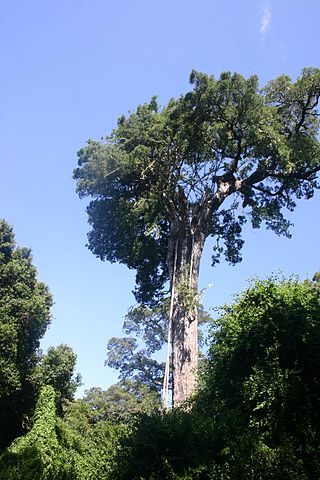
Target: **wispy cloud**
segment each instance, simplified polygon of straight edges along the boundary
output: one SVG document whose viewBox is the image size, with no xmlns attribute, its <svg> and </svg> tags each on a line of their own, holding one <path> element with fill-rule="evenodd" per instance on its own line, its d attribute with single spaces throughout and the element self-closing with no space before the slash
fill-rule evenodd
<svg viewBox="0 0 320 480">
<path fill-rule="evenodd" d="M 269 5 L 266 3 L 265 2 L 262 6 L 262 11 L 260 25 L 260 34 L 262 38 L 264 37 L 266 33 L 269 28 L 271 21 L 271 11 Z"/>
</svg>

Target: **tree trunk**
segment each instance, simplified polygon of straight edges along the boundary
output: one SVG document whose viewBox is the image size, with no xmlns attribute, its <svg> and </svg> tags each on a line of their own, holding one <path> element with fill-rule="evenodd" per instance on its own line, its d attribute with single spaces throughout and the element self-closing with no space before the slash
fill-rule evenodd
<svg viewBox="0 0 320 480">
<path fill-rule="evenodd" d="M 205 235 L 191 233 L 190 227 L 186 227 L 171 239 L 172 244 L 169 247 L 170 254 L 168 260 L 168 265 L 170 262 L 171 283 L 173 294 L 173 306 L 172 325 L 173 391 L 172 398 L 173 406 L 177 406 L 184 402 L 195 390 L 197 378 L 198 356 L 198 313 L 197 309 L 198 293 L 198 285 L 200 261 L 205 239 Z M 176 265 L 174 279 L 172 265 Z"/>
</svg>

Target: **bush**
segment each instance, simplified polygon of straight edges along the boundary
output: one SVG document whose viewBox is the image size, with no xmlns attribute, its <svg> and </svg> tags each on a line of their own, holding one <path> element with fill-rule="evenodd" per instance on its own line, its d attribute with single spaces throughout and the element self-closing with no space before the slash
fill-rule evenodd
<svg viewBox="0 0 320 480">
<path fill-rule="evenodd" d="M 104 435 L 99 434 L 96 442 L 94 438 L 94 433 L 79 411 L 76 412 L 77 420 L 77 426 L 72 417 L 72 411 L 64 421 L 56 415 L 55 394 L 53 387 L 47 386 L 42 389 L 35 412 L 33 426 L 28 434 L 15 440 L 0 458 L 0 469 L 3 480 L 108 480 L 112 467 L 112 461 L 117 441 L 117 436 L 110 426 L 105 426 Z M 69 410 L 78 410 L 72 405 Z"/>
<path fill-rule="evenodd" d="M 300 283 L 295 279 L 288 280 L 271 278 L 265 281 L 258 281 L 237 298 L 233 305 L 225 307 L 222 317 L 215 323 L 209 356 L 200 384 L 199 392 L 186 410 L 179 409 L 163 414 L 142 416 L 137 423 L 131 436 L 123 440 L 119 455 L 115 478 L 121 480 L 149 480 L 164 479 L 187 480 L 318 480 L 320 476 L 320 304 L 319 289 L 309 282 Z"/>
</svg>

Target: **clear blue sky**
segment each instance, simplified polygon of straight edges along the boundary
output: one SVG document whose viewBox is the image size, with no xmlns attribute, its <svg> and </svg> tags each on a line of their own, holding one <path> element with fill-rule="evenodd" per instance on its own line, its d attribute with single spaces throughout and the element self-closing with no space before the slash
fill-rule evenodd
<svg viewBox="0 0 320 480">
<path fill-rule="evenodd" d="M 88 226 L 86 222 L 85 203 L 76 196 L 72 173 L 77 161 L 76 153 L 89 138 L 99 138 L 110 132 L 119 116 L 156 94 L 162 104 L 188 89 L 188 77 L 193 68 L 218 76 L 222 70 L 238 71 L 244 75 L 258 74 L 262 84 L 284 72 L 296 79 L 304 66 L 319 66 L 319 30 L 320 0 L 223 0 L 157 0 L 27 0 L 2 0 L 0 10 L 1 105 L 0 120 L 1 170 L 0 215 L 13 225 L 18 244 L 31 247 L 40 278 L 48 284 L 55 300 L 51 327 L 42 343 L 43 348 L 61 343 L 68 343 L 78 356 L 78 369 L 83 375 L 84 385 L 81 390 L 94 386 L 106 387 L 116 379 L 115 374 L 104 366 L 107 339 L 121 334 L 122 318 L 133 302 L 134 273 L 119 265 L 103 263 L 92 255 L 85 247 Z M 320 199 L 319 194 L 309 201 L 301 201 L 291 218 L 294 223 L 292 240 L 277 237 L 271 232 L 246 230 L 242 264 L 232 268 L 224 263 L 214 269 L 210 267 L 209 244 L 203 259 L 200 285 L 214 284 L 206 293 L 205 304 L 208 308 L 230 300 L 233 294 L 245 288 L 247 278 L 257 275 L 261 277 L 279 268 L 286 274 L 299 273 L 305 278 L 320 268 L 319 241 L 319 213 Z"/>
</svg>

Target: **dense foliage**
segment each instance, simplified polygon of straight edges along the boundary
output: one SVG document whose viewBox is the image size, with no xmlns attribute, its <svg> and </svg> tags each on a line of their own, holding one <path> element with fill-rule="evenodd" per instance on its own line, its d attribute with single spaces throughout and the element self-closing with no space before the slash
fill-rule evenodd
<svg viewBox="0 0 320 480">
<path fill-rule="evenodd" d="M 66 413 L 65 420 L 61 420 L 56 413 L 55 391 L 50 385 L 42 389 L 35 412 L 33 426 L 31 430 L 23 437 L 17 438 L 0 459 L 0 471 L 3 479 L 10 480 L 92 480 L 100 479 L 106 480 L 109 476 L 117 441 L 113 430 L 107 426 L 103 429 L 97 430 L 93 439 L 93 431 L 88 424 L 85 414 L 74 406 Z"/>
<path fill-rule="evenodd" d="M 37 272 L 32 263 L 32 258 L 30 250 L 26 248 L 16 247 L 13 229 L 2 219 L 0 225 L 0 372 L 0 448 L 8 444 L 23 431 L 23 425 L 27 426 L 29 414 L 35 404 L 37 393 L 37 383 L 34 377 L 35 368 L 38 361 L 39 341 L 44 334 L 50 321 L 50 310 L 52 299 L 46 286 L 37 280 Z"/>
<path fill-rule="evenodd" d="M 35 374 L 39 381 L 40 385 L 49 385 L 53 386 L 56 392 L 56 398 L 60 413 L 63 405 L 67 400 L 73 400 L 77 388 L 81 383 L 81 378 L 80 374 L 75 374 L 75 369 L 77 357 L 69 345 L 62 344 L 55 347 L 51 347 L 50 346 L 45 356 L 44 354 L 39 361 Z"/>
<path fill-rule="evenodd" d="M 214 343 L 211 348 L 205 384 L 199 396 L 198 407 L 212 420 L 208 423 L 215 433 L 214 448 L 229 470 L 232 478 L 249 478 L 320 478 L 319 450 L 320 430 L 319 404 L 320 400 L 320 297 L 313 285 L 307 282 L 301 283 L 294 279 L 287 281 L 271 279 L 265 281 L 258 281 L 238 298 L 234 305 L 225 308 L 224 314 L 217 325 L 218 330 L 214 335 Z"/>
<path fill-rule="evenodd" d="M 230 306 L 224 307 L 224 313 L 216 323 L 212 336 L 212 343 L 206 369 L 197 395 L 187 411 L 178 409 L 164 415 L 146 416 L 138 423 L 134 435 L 124 441 L 124 456 L 120 457 L 118 474 L 122 480 L 137 479 L 210 479 L 215 480 L 318 479 L 320 475 L 320 413 L 320 301 L 317 276 L 314 281 L 299 283 L 296 279 L 284 280 L 270 279 L 256 282 Z"/>
<path fill-rule="evenodd" d="M 83 401 L 86 405 L 88 409 L 88 416 L 92 425 L 103 421 L 107 421 L 113 424 L 125 423 L 126 425 L 130 425 L 140 413 L 152 413 L 160 410 L 160 402 L 158 393 L 139 381 L 135 381 L 126 379 L 112 385 L 106 390 L 95 387 L 85 391 L 85 395 Z"/>
<path fill-rule="evenodd" d="M 319 274 L 311 281 L 299 282 L 295 277 L 288 280 L 273 278 L 255 282 L 229 306 L 223 307 L 221 317 L 213 323 L 210 350 L 197 393 L 185 409 L 179 408 L 165 412 L 153 412 L 150 403 L 140 403 L 140 410 L 115 386 L 105 393 L 100 389 L 91 389 L 84 399 L 69 403 L 61 419 L 56 414 L 56 393 L 50 385 L 42 389 L 34 417 L 32 429 L 23 437 L 16 439 L 0 458 L 0 472 L 6 480 L 162 480 L 315 480 L 320 477 L 320 374 L 320 311 Z"/>
</svg>

